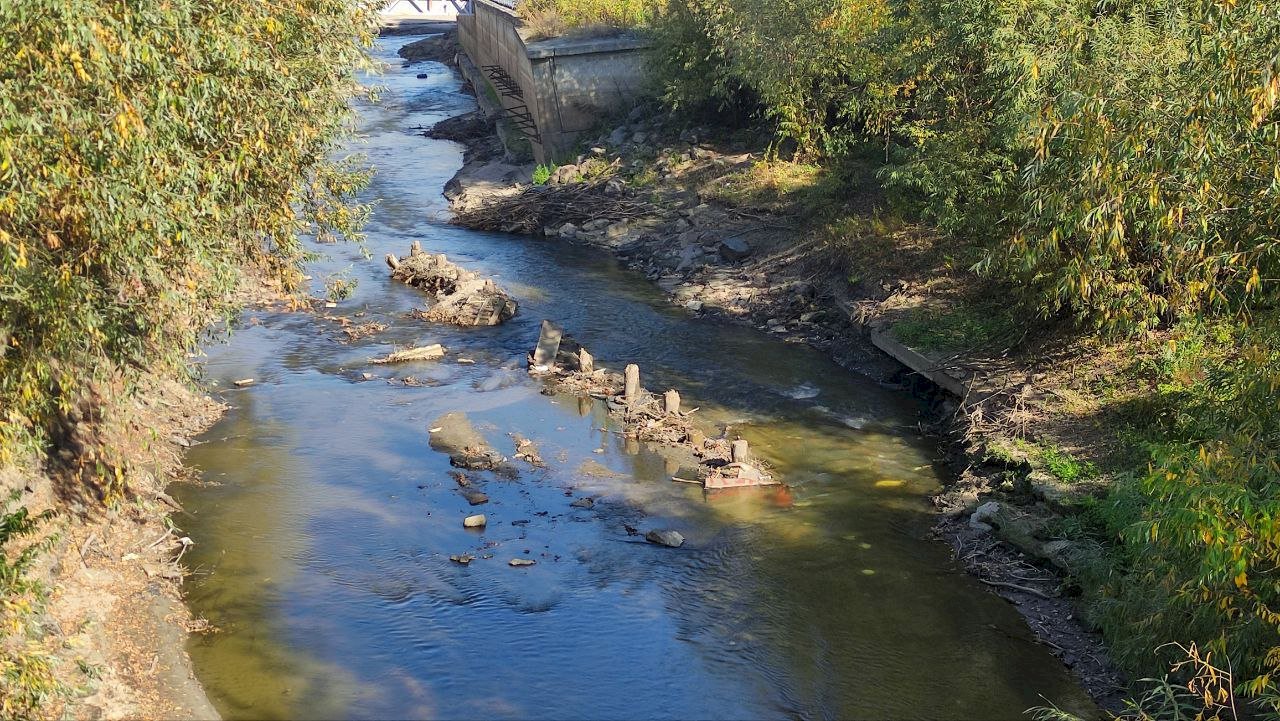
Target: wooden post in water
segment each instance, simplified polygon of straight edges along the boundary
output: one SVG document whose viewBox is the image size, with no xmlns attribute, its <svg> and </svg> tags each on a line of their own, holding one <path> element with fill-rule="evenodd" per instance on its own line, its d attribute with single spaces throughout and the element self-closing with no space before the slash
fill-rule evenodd
<svg viewBox="0 0 1280 721">
<path fill-rule="evenodd" d="M 594 357 L 584 348 L 580 348 L 578 353 L 579 365 L 579 370 L 584 374 L 592 374 L 594 371 Z"/>
<path fill-rule="evenodd" d="M 731 462 L 736 463 L 748 463 L 750 458 L 748 441 L 740 439 L 732 442 L 731 447 Z"/>
<path fill-rule="evenodd" d="M 640 389 L 640 373 L 638 365 L 634 364 L 629 364 L 625 367 L 624 374 L 625 381 L 624 392 L 624 397 L 625 401 L 628 405 L 632 405 L 638 400 Z"/>
<path fill-rule="evenodd" d="M 410 249 L 410 256 L 415 256 L 419 255 L 422 251 L 421 246 L 419 241 L 416 240 L 412 242 Z"/>
<path fill-rule="evenodd" d="M 560 346 L 563 330 L 548 320 L 543 320 L 541 327 L 539 339 L 533 355 L 533 365 L 538 366 L 550 367 L 554 365 L 556 356 Z"/>
<path fill-rule="evenodd" d="M 681 401 L 679 393 L 673 389 L 667 391 L 664 395 L 664 409 L 667 414 L 672 415 L 679 415 Z"/>
</svg>

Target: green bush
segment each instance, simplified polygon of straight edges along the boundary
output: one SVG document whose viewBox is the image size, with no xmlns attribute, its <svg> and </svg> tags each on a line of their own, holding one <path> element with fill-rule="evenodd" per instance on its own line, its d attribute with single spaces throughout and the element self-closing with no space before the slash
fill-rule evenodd
<svg viewBox="0 0 1280 721">
<path fill-rule="evenodd" d="M 158 361 L 180 364 L 208 312 L 227 310 L 230 294 L 248 267 L 296 283 L 301 231 L 354 233 L 362 215 L 343 201 L 361 182 L 361 175 L 327 158 L 350 116 L 348 101 L 357 88 L 353 70 L 367 63 L 364 49 L 376 34 L 376 4 L 370 0 L 139 0 L 68 4 L 62 0 L 28 0 L 0 4 L 0 307 L 0 463 L 11 462 L 18 446 L 42 443 L 94 380 L 117 379 Z"/>
<path fill-rule="evenodd" d="M 534 185 L 545 185 L 549 180 L 556 168 L 554 165 L 538 164 L 532 172 L 531 180 Z"/>
<path fill-rule="evenodd" d="M 1121 482 L 1099 508 L 1103 527 L 1100 534 L 1117 540 L 1113 563 L 1086 583 L 1099 618 L 1120 659 L 1132 667 L 1148 667 L 1152 640 L 1191 642 L 1227 661 L 1235 671 L 1238 689 L 1253 695 L 1274 696 L 1280 662 L 1280 491 L 1280 329 L 1272 317 L 1249 329 L 1238 329 L 1230 338 L 1207 340 L 1200 329 L 1186 337 L 1200 363 L 1198 373 L 1162 381 L 1151 410 L 1152 426 L 1142 429 L 1151 457 L 1149 466 Z M 1168 367 L 1180 376 L 1184 361 Z"/>
</svg>

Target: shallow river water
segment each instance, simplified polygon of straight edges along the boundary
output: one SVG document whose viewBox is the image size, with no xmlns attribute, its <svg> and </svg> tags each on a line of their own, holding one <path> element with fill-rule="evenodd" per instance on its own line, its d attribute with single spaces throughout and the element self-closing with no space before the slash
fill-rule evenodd
<svg viewBox="0 0 1280 721">
<path fill-rule="evenodd" d="M 198 574 L 188 585 L 190 605 L 220 630 L 190 643 L 197 674 L 225 718 L 1016 718 L 1045 700 L 1082 712 L 1092 707 L 1061 664 L 1036 643 L 1013 608 L 957 569 L 945 545 L 927 538 L 932 518 L 925 497 L 939 482 L 934 445 L 914 430 L 918 409 L 911 398 L 844 371 L 819 353 L 743 328 L 693 318 L 607 255 L 550 241 L 462 230 L 444 223 L 443 184 L 462 162 L 458 145 L 422 138 L 418 129 L 474 107 L 453 72 L 433 62 L 402 69 L 394 50 L 411 38 L 387 38 L 377 53 L 390 64 L 380 104 L 361 107 L 362 140 L 354 145 L 378 170 L 366 197 L 378 203 L 368 233 L 369 262 L 352 245 L 316 246 L 326 257 L 309 267 L 317 282 L 344 269 L 360 282 L 355 294 L 329 313 L 391 325 L 380 335 L 345 344 L 337 324 L 305 313 L 253 312 L 240 319 L 229 338 L 207 346 L 206 376 L 232 409 L 189 454 L 208 484 L 183 488 L 184 531 L 198 542 L 186 559 Z M 727 422 L 776 468 L 788 491 L 704 494 L 700 488 L 671 482 L 663 457 L 614 435 L 600 405 L 567 396 L 546 396 L 522 367 L 544 317 L 558 321 L 607 367 L 639 362 L 650 389 L 676 387 L 713 434 Z M 403 317 L 424 302 L 419 291 L 390 282 L 381 254 L 404 253 L 413 241 L 496 279 L 520 300 L 520 314 L 502 327 L 460 330 Z M 516 479 L 470 474 L 491 502 L 473 509 L 459 493 L 446 456 L 427 445 L 434 419 L 459 410 L 503 453 L 513 455 L 512 432 L 538 441 L 546 469 L 521 465 Z M 449 348 L 444 361 L 377 367 L 367 361 L 399 346 L 433 342 Z M 626 527 L 678 529 L 689 540 L 679 550 L 654 546 L 627 532 Z M 460 519 L 478 511 L 490 518 L 484 531 L 464 530 Z M 479 558 L 464 568 L 448 558 L 466 551 Z M 591 510 L 569 506 L 584 495 L 597 498 Z M 538 565 L 513 569 L 507 561 L 533 557 Z M 241 390 L 231 382 L 247 376 L 257 383 Z M 421 385 L 394 382 L 412 374 Z"/>
</svg>

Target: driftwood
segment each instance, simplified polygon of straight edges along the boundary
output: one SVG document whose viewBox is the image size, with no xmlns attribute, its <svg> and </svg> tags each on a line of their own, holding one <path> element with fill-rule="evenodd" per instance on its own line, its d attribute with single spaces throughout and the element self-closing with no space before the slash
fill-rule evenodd
<svg viewBox="0 0 1280 721">
<path fill-rule="evenodd" d="M 406 349 L 393 352 L 386 357 L 370 360 L 374 364 L 387 364 L 411 361 L 426 360 L 433 360 L 441 358 L 445 355 L 445 350 L 439 343 L 426 346 Z"/>
<path fill-rule="evenodd" d="M 573 223 L 577 225 L 596 219 L 619 221 L 651 217 L 661 211 L 649 202 L 621 195 L 610 194 L 606 189 L 607 177 L 598 180 L 564 185 L 531 186 L 516 194 L 497 198 L 477 208 L 462 210 L 453 216 L 452 223 L 477 230 L 494 230 L 506 232 L 535 233 L 548 224 Z"/>
</svg>

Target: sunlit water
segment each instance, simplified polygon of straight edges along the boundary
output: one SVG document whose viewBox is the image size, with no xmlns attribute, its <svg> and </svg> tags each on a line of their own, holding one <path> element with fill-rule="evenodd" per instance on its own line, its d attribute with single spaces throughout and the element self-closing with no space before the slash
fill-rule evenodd
<svg viewBox="0 0 1280 721">
<path fill-rule="evenodd" d="M 198 542 L 186 558 L 199 574 L 188 586 L 191 607 L 220 630 L 190 644 L 198 675 L 226 718 L 1014 718 L 1046 699 L 1076 711 L 1091 708 L 1062 665 L 1034 641 L 1013 609 L 957 570 L 945 546 L 927 538 L 932 519 L 924 498 L 939 482 L 932 443 L 916 434 L 914 401 L 842 370 L 818 353 L 739 327 L 692 318 L 608 256 L 555 242 L 464 230 L 443 224 L 442 185 L 461 163 L 461 148 L 421 137 L 416 130 L 473 107 L 454 74 L 437 63 L 401 68 L 394 51 L 407 38 L 390 38 L 378 53 L 391 64 L 382 103 L 362 109 L 363 151 L 379 172 L 366 196 L 379 203 L 367 233 L 371 253 L 404 252 L 413 240 L 498 280 L 519 298 L 521 313 L 503 327 L 459 330 L 403 317 L 423 300 L 418 291 L 391 282 L 380 260 L 365 261 L 355 246 L 316 246 L 328 257 L 310 266 L 318 287 L 325 275 L 349 268 L 359 289 L 331 313 L 391 324 L 385 333 L 346 345 L 336 324 L 304 313 L 253 312 L 240 321 L 228 342 L 208 346 L 207 376 L 233 408 L 189 456 L 211 486 L 183 488 L 184 531 Z M 522 366 L 543 317 L 559 321 L 606 366 L 638 361 L 650 389 L 678 388 L 713 434 L 727 422 L 775 467 L 789 491 L 710 494 L 669 480 L 674 469 L 650 449 L 628 445 L 610 430 L 600 405 L 567 396 L 544 396 Z M 495 447 L 511 456 L 513 432 L 538 441 L 547 469 L 522 468 L 516 480 L 470 474 L 491 503 L 473 509 L 458 492 L 447 457 L 427 445 L 433 419 L 462 410 Z M 448 347 L 446 360 L 387 367 L 367 363 L 397 346 L 431 342 Z M 654 546 L 627 532 L 674 527 L 689 539 L 680 550 Z M 484 531 L 465 530 L 460 519 L 479 510 L 490 518 Z M 465 551 L 480 557 L 466 568 L 448 559 Z M 569 507 L 574 498 L 596 496 L 592 510 Z M 516 557 L 537 559 L 533 567 L 509 567 Z M 247 376 L 257 384 L 238 390 L 230 382 Z M 423 385 L 387 382 L 411 374 Z"/>
</svg>

